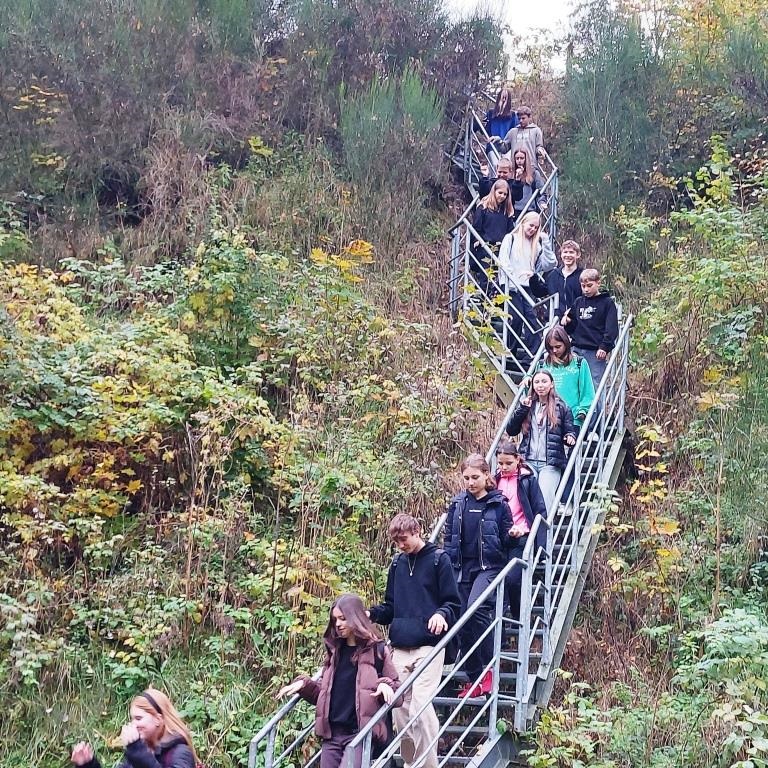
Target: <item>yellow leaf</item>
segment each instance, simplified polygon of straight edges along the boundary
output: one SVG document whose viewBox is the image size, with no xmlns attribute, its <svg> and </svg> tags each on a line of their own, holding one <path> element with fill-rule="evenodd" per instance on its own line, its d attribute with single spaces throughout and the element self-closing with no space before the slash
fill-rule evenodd
<svg viewBox="0 0 768 768">
<path fill-rule="evenodd" d="M 127 484 L 125 489 L 128 494 L 133 494 L 139 491 L 143 486 L 142 480 L 137 479 L 133 479 Z"/>
<path fill-rule="evenodd" d="M 659 517 L 651 519 L 650 529 L 652 533 L 670 536 L 679 533 L 680 529 L 679 522 L 670 518 Z"/>
</svg>

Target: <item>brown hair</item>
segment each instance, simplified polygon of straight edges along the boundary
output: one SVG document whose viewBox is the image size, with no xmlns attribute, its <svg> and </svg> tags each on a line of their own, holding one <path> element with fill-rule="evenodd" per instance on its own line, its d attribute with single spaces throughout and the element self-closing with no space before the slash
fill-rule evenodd
<svg viewBox="0 0 768 768">
<path fill-rule="evenodd" d="M 469 468 L 478 469 L 487 475 L 485 486 L 487 491 L 495 488 L 496 484 L 491 472 L 490 466 L 483 455 L 478 453 L 474 453 L 467 456 L 460 464 L 460 470 L 462 473 Z"/>
<path fill-rule="evenodd" d="M 545 369 L 539 369 L 534 374 L 533 379 L 537 376 L 543 375 L 549 378 L 553 386 L 545 401 L 540 400 L 533 389 L 533 380 L 531 380 L 531 394 L 532 400 L 531 407 L 523 422 L 522 429 L 524 433 L 528 433 L 530 429 L 532 415 L 534 408 L 534 400 L 539 399 L 540 402 L 544 402 L 547 422 L 550 428 L 554 428 L 558 426 L 559 422 L 559 417 L 557 407 L 557 402 L 559 398 L 554 387 L 554 380 L 551 372 Z"/>
<path fill-rule="evenodd" d="M 197 763 L 197 757 L 189 729 L 183 721 L 167 695 L 160 690 L 150 687 L 132 700 L 131 707 L 135 707 L 149 714 L 160 717 L 163 727 L 161 738 L 168 734 L 180 735 L 185 740 Z"/>
<path fill-rule="evenodd" d="M 404 513 L 399 513 L 393 517 L 388 526 L 388 536 L 392 539 L 402 535 L 420 535 L 422 531 L 419 521 L 411 515 Z"/>
<path fill-rule="evenodd" d="M 354 593 L 344 593 L 337 598 L 331 606 L 329 612 L 329 622 L 323 636 L 330 655 L 330 646 L 338 647 L 345 641 L 337 633 L 335 620 L 333 616 L 333 610 L 337 608 L 343 615 L 346 623 L 352 630 L 358 644 L 366 645 L 371 642 L 375 642 L 380 638 L 366 612 L 365 606 L 360 596 Z"/>
<path fill-rule="evenodd" d="M 572 343 L 570 338 L 564 327 L 560 325 L 556 325 L 546 334 L 544 340 L 545 348 L 548 354 L 547 357 L 548 363 L 555 365 L 561 365 L 566 366 L 570 364 L 573 358 L 572 347 Z M 558 341 L 565 345 L 565 355 L 561 358 L 553 358 L 551 346 L 552 341 Z"/>
<path fill-rule="evenodd" d="M 507 438 L 501 440 L 498 445 L 496 451 L 497 456 L 501 455 L 520 456 L 519 448 L 516 442 Z"/>
<path fill-rule="evenodd" d="M 512 106 L 512 97 L 511 90 L 505 86 L 500 89 L 495 102 L 494 113 L 496 116 L 503 117 L 507 117 L 513 114 L 514 110 Z"/>
<path fill-rule="evenodd" d="M 524 170 L 524 176 L 523 180 L 525 184 L 532 185 L 534 180 L 534 173 L 530 157 L 528 151 L 523 147 L 518 147 L 512 152 L 513 170 L 517 168 L 515 161 L 515 156 L 519 154 L 523 154 L 525 159 Z"/>
<path fill-rule="evenodd" d="M 591 281 L 600 281 L 601 274 L 597 269 L 591 268 L 587 268 L 582 271 L 580 277 L 580 283 L 586 280 Z"/>
</svg>

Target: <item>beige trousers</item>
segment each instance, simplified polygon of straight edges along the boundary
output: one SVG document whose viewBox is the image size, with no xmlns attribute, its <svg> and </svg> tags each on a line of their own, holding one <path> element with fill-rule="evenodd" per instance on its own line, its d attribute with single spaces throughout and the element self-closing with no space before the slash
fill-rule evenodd
<svg viewBox="0 0 768 768">
<path fill-rule="evenodd" d="M 411 690 L 410 704 L 393 709 L 393 722 L 398 733 L 406 732 L 401 741 L 401 751 L 405 768 L 411 768 L 419 758 L 419 768 L 437 768 L 437 743 L 429 747 L 430 742 L 437 737 L 439 722 L 433 706 L 429 704 L 414 722 L 408 725 L 412 713 L 417 713 L 426 702 L 430 702 L 434 696 L 441 680 L 444 657 L 444 652 L 440 652 L 418 678 Z M 405 649 L 393 648 L 392 657 L 401 682 L 405 681 L 410 674 L 433 649 L 433 646 L 423 646 L 415 649 Z"/>
</svg>

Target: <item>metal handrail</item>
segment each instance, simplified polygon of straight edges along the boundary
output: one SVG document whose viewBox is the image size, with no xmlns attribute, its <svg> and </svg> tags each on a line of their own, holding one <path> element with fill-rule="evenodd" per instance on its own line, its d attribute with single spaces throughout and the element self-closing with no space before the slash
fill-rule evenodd
<svg viewBox="0 0 768 768">
<path fill-rule="evenodd" d="M 545 517 L 535 516 L 523 554 L 506 565 L 483 593 L 400 686 L 397 695 L 406 695 L 424 670 L 457 635 L 482 604 L 493 598 L 496 612 L 491 623 L 438 686 L 438 697 L 461 674 L 467 657 L 487 637 L 493 634 L 494 656 L 472 683 L 476 685 L 487 670 L 493 670 L 493 690 L 487 700 L 442 698 L 441 703 L 452 705 L 429 749 L 448 731 L 470 707 L 477 709 L 466 721 L 453 746 L 441 757 L 440 767 L 446 766 L 471 729 L 487 718 L 487 740 L 496 738 L 499 707 L 513 707 L 513 728 L 519 732 L 529 729 L 531 713 L 547 699 L 536 679 L 551 683 L 553 666 L 557 665 L 575 608 L 574 575 L 579 575 L 587 550 L 584 541 L 595 538 L 594 525 L 608 494 L 600 483 L 610 466 L 610 454 L 623 431 L 631 316 L 622 323 L 620 334 L 559 484 L 556 499 L 561 499 L 572 479 L 564 513 L 555 502 Z M 477 237 L 492 263 L 485 276 L 498 289 L 496 264 L 499 260 L 478 235 L 468 217 L 478 201 L 476 196 L 449 231 L 452 236 L 451 290 L 458 309 L 458 284 L 464 277 L 462 308 L 466 309 L 468 296 L 479 287 L 467 273 L 470 238 Z M 254 768 L 260 747 L 264 746 L 265 768 L 281 766 L 304 742 L 313 726 L 304 726 L 276 758 L 275 751 L 279 726 L 293 710 L 301 698 L 294 696 L 265 724 L 250 743 L 248 768 Z M 371 759 L 373 729 L 394 707 L 384 704 L 351 742 L 343 764 L 352 767 L 354 749 L 362 750 L 362 768 L 379 768 L 395 753 L 410 724 L 430 705 L 426 702 L 417 713 L 411 713 L 407 724 L 379 758 Z M 503 616 L 505 577 L 516 567 L 521 569 L 520 619 L 514 621 Z M 462 163 L 470 190 L 473 173 L 472 127 L 476 115 L 469 104 L 453 154 L 456 163 L 456 147 L 464 140 Z M 487 356 L 506 375 L 507 340 L 506 319 L 501 312 L 505 331 L 492 340 L 505 348 L 500 356 L 483 340 L 476 326 L 464 319 Z M 490 465 L 495 466 L 495 451 L 523 394 L 521 389 L 513 386 L 514 396 L 487 454 Z M 556 227 L 557 199 L 557 169 L 552 162 L 553 169 L 547 181 L 552 188 L 549 227 Z M 538 301 L 524 292 L 528 306 L 548 306 L 549 318 L 543 331 L 558 321 L 553 297 Z M 501 659 L 513 662 L 515 671 L 512 690 L 504 690 L 499 678 Z M 502 626 L 512 625 L 519 636 L 516 652 L 502 650 Z M 530 671 L 535 636 L 542 637 L 541 652 L 533 676 Z M 530 376 L 543 360 L 543 337 L 526 372 Z M 436 543 L 448 516 L 443 512 L 430 533 L 429 540 Z M 546 531 L 547 548 L 536 546 L 537 532 Z M 421 768 L 428 756 L 426 752 L 415 761 L 414 768 Z M 318 760 L 318 752 L 304 765 L 313 766 Z M 585 476 L 592 481 L 584 485 Z"/>
</svg>

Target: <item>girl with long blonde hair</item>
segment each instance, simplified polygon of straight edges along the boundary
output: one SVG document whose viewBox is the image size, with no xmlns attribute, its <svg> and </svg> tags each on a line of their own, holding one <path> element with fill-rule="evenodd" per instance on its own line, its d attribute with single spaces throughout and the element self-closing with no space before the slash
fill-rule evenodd
<svg viewBox="0 0 768 768">
<path fill-rule="evenodd" d="M 120 739 L 125 753 L 119 768 L 142 768 L 153 765 L 171 765 L 175 768 L 197 768 L 197 759 L 190 732 L 166 694 L 158 689 L 150 687 L 133 699 L 130 708 L 130 721 L 121 728 Z M 102 768 L 91 745 L 84 741 L 75 745 L 71 757 L 72 764 L 86 768 Z"/>
</svg>

